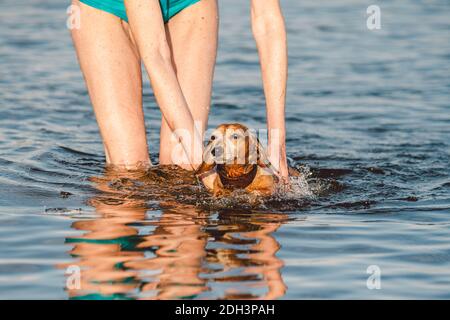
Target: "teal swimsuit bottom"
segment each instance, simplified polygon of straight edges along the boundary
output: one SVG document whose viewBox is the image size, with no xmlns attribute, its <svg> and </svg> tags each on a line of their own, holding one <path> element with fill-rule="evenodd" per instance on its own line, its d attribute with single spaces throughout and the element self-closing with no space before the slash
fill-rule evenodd
<svg viewBox="0 0 450 320">
<path fill-rule="evenodd" d="M 80 2 L 103 11 L 110 13 L 118 17 L 127 22 L 128 22 L 128 19 L 125 8 L 124 0 L 80 0 Z M 168 22 L 171 18 L 184 9 L 200 1 L 201 0 L 160 0 L 160 3 L 164 22 Z"/>
</svg>

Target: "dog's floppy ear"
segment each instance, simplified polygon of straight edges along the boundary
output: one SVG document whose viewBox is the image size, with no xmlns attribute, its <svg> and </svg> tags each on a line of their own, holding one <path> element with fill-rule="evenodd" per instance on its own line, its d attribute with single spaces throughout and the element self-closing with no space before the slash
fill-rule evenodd
<svg viewBox="0 0 450 320">
<path fill-rule="evenodd" d="M 277 171 L 268 158 L 267 154 L 264 147 L 261 144 L 255 132 L 247 131 L 249 139 L 249 155 L 248 159 L 250 164 L 256 164 L 261 167 L 271 169 L 275 174 Z"/>
<path fill-rule="evenodd" d="M 216 165 L 214 156 L 212 154 L 212 150 L 214 149 L 215 145 L 212 140 L 210 140 L 203 153 L 203 161 L 199 168 L 195 171 L 195 175 L 199 176 L 200 175 L 204 174 L 212 170 L 215 166 Z"/>
</svg>

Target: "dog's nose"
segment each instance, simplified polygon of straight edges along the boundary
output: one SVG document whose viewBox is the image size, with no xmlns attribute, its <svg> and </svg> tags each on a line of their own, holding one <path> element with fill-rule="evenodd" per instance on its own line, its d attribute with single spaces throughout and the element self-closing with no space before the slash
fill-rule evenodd
<svg viewBox="0 0 450 320">
<path fill-rule="evenodd" d="M 211 152 L 211 153 L 214 157 L 218 156 L 216 157 L 221 157 L 223 154 L 223 148 L 220 146 L 218 146 L 214 148 Z"/>
</svg>

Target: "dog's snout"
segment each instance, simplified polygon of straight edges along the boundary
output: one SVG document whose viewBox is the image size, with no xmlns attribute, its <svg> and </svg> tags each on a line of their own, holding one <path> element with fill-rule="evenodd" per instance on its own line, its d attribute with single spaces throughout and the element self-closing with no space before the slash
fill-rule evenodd
<svg viewBox="0 0 450 320">
<path fill-rule="evenodd" d="M 212 149 L 211 153 L 214 157 L 218 156 L 216 157 L 221 157 L 223 154 L 223 147 L 219 146 L 216 146 L 216 147 Z"/>
</svg>

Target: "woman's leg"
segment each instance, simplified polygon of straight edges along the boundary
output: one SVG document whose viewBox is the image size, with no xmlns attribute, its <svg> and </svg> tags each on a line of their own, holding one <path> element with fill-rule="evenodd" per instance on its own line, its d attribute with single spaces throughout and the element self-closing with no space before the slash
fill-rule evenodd
<svg viewBox="0 0 450 320">
<path fill-rule="evenodd" d="M 172 50 L 173 62 L 181 88 L 195 120 L 199 122 L 203 128 L 199 128 L 201 135 L 206 130 L 211 97 L 213 76 L 216 59 L 218 31 L 218 11 L 217 0 L 201 0 L 200 2 L 188 7 L 171 19 L 166 26 L 167 37 Z M 178 159 L 182 157 L 181 148 L 174 149 L 178 142 L 171 139 L 172 135 L 171 130 L 163 117 L 161 125 L 160 148 L 160 164 L 176 164 Z M 191 167 L 181 166 L 187 169 Z"/>
<path fill-rule="evenodd" d="M 72 4 L 80 6 L 81 18 L 81 28 L 72 30 L 72 36 L 80 64 L 87 86 L 103 140 L 108 164 L 123 165 L 130 169 L 140 165 L 149 165 L 149 159 L 142 105 L 142 84 L 140 58 L 129 31 L 127 24 L 114 15 L 96 9 L 74 0 Z"/>
</svg>

